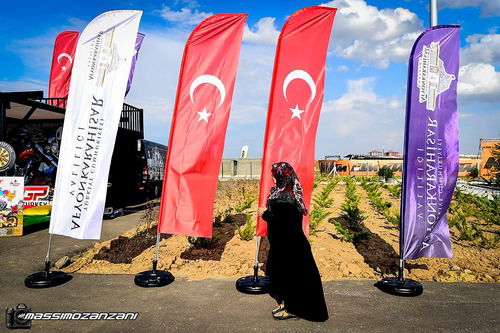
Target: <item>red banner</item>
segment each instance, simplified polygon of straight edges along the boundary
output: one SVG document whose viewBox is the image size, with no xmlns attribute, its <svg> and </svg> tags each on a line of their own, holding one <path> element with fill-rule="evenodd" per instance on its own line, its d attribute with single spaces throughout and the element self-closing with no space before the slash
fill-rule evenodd
<svg viewBox="0 0 500 333">
<path fill-rule="evenodd" d="M 74 31 L 64 31 L 57 36 L 55 42 L 51 69 L 49 81 L 49 87 L 48 98 L 67 98 L 70 86 L 71 74 L 79 33 Z M 55 106 L 65 107 L 65 104 L 54 102 Z"/>
<path fill-rule="evenodd" d="M 224 14 L 212 16 L 200 23 L 191 34 L 186 44 L 179 77 L 178 88 L 171 126 L 159 219 L 159 233 L 179 234 L 200 237 L 212 237 L 213 210 L 219 171 L 223 152 L 225 136 L 230 110 L 244 26 L 247 15 L 236 15 Z"/>
<path fill-rule="evenodd" d="M 273 163 L 284 161 L 291 164 L 300 180 L 303 188 L 303 199 L 309 212 L 314 174 L 314 163 L 315 141 L 317 127 L 324 94 L 324 82 L 326 55 L 336 9 L 323 7 L 310 7 L 298 11 L 288 19 L 282 30 L 278 41 L 270 97 L 265 136 L 259 199 L 259 208 L 265 208 L 270 189 L 273 185 L 271 174 L 271 168 Z M 267 236 L 267 223 L 259 217 L 257 223 L 257 236 Z M 303 230 L 308 236 L 309 219 L 306 215 L 303 220 Z"/>
</svg>

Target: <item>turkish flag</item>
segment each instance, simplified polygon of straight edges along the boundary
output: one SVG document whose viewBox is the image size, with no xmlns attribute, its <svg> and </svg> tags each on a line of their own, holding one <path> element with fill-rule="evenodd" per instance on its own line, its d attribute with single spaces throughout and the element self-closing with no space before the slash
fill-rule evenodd
<svg viewBox="0 0 500 333">
<path fill-rule="evenodd" d="M 303 187 L 303 200 L 309 210 L 314 174 L 314 163 L 315 141 L 317 127 L 324 94 L 324 82 L 326 55 L 336 9 L 323 7 L 310 7 L 298 11 L 289 18 L 282 29 L 278 42 L 271 88 L 265 135 L 260 187 L 259 208 L 265 208 L 268 195 L 273 183 L 271 173 L 272 164 L 283 161 L 291 164 L 295 171 Z M 267 223 L 259 216 L 257 223 L 257 236 L 267 236 Z M 308 236 L 309 219 L 306 215 L 303 220 L 303 232 Z"/>
<path fill-rule="evenodd" d="M 49 87 L 48 98 L 67 98 L 70 86 L 71 74 L 79 33 L 75 31 L 64 31 L 57 36 L 55 41 L 49 83 Z M 61 107 L 65 107 L 65 103 L 61 103 L 54 100 L 53 105 Z"/>
<path fill-rule="evenodd" d="M 237 14 L 223 14 L 209 17 L 197 26 L 190 36 L 185 47 L 180 73 L 176 98 L 170 132 L 159 218 L 159 233 L 179 234 L 200 237 L 212 237 L 213 209 L 219 172 L 224 146 L 225 136 L 230 110 L 244 26 L 247 15 Z"/>
</svg>

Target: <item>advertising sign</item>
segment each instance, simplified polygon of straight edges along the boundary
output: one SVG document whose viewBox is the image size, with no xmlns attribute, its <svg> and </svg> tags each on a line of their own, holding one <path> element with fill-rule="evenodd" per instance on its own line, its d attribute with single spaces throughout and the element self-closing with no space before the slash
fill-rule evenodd
<svg viewBox="0 0 500 333">
<path fill-rule="evenodd" d="M 0 177 L 0 237 L 7 236 L 21 236 L 23 232 L 23 208 L 24 186 L 24 181 L 23 177 Z"/>
</svg>

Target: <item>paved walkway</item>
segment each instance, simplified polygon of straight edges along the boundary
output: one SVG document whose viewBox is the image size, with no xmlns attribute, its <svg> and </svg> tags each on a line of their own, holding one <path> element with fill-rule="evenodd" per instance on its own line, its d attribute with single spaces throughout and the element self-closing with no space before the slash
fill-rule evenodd
<svg viewBox="0 0 500 333">
<path fill-rule="evenodd" d="M 424 294 L 415 298 L 402 298 L 384 294 L 372 286 L 375 281 L 334 281 L 323 283 L 331 319 L 324 323 L 313 323 L 302 320 L 280 322 L 273 319 L 269 311 L 276 305 L 268 295 L 255 296 L 242 294 L 236 291 L 233 280 L 220 280 L 188 281 L 180 279 L 163 288 L 145 289 L 134 286 L 132 275 L 89 275 L 75 274 L 73 280 L 64 285 L 50 289 L 34 290 L 26 288 L 23 283 L 25 276 L 41 268 L 47 244 L 47 229 L 17 238 L 0 238 L 0 308 L 11 307 L 24 302 L 36 312 L 45 311 L 59 312 L 86 311 L 139 312 L 138 318 L 134 321 L 33 321 L 32 331 L 37 332 L 252 332 L 489 332 L 496 332 L 500 326 L 500 284 L 424 283 Z M 123 231 L 134 227 L 141 213 L 137 213 L 104 222 L 103 239 L 115 236 Z M 55 237 L 54 242 L 54 258 L 80 250 L 94 243 L 93 241 L 78 241 L 65 237 Z M 0 331 L 6 331 L 4 324 L 0 322 Z"/>
<path fill-rule="evenodd" d="M 384 294 L 373 287 L 373 281 L 335 281 L 325 283 L 325 293 L 331 318 L 325 323 L 314 323 L 303 320 L 281 322 L 271 318 L 270 310 L 276 305 L 268 295 L 245 295 L 235 291 L 233 280 L 210 280 L 189 282 L 184 280 L 178 280 L 166 287 L 154 289 L 144 289 L 133 285 L 133 276 L 121 275 L 110 276 L 86 275 L 75 275 L 74 279 L 65 285 L 51 289 L 29 290 L 22 285 L 24 275 L 11 275 L 10 286 L 1 285 L 0 302 L 3 307 L 14 306 L 22 302 L 27 304 L 36 312 L 42 311 L 63 312 L 80 311 L 97 312 L 101 311 L 126 312 L 139 312 L 137 320 L 124 322 L 110 321 L 34 321 L 31 329 L 36 332 L 188 332 L 497 332 L 500 324 L 499 313 L 500 285 L 474 284 L 426 283 L 424 294 L 416 298 L 402 298 Z"/>
</svg>

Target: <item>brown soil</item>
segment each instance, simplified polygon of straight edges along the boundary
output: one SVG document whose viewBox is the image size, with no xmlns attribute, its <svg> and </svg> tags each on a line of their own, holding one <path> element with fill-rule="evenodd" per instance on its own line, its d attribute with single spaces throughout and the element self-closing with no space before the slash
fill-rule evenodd
<svg viewBox="0 0 500 333">
<path fill-rule="evenodd" d="M 130 264 L 133 258 L 135 258 L 148 248 L 155 245 L 157 235 L 155 226 L 154 228 L 146 229 L 137 233 L 131 237 L 126 237 L 121 235 L 117 238 L 110 241 L 110 245 L 101 247 L 98 252 L 94 255 L 93 259 L 100 260 L 106 260 L 112 263 L 117 264 L 121 263 Z M 172 235 L 166 235 L 162 234 L 160 239 L 167 239 Z"/>
<path fill-rule="evenodd" d="M 258 202 L 253 202 L 250 208 L 238 214 L 233 210 L 228 216 L 230 208 L 241 205 L 248 196 L 258 197 L 258 181 L 238 181 L 220 183 L 218 190 L 214 214 L 222 222 L 213 227 L 216 240 L 204 245 L 208 248 L 200 248 L 197 242 L 180 235 L 163 236 L 160 243 L 158 268 L 171 271 L 175 276 L 195 280 L 213 278 L 237 278 L 252 274 L 255 254 L 255 241 L 241 241 L 237 227 L 245 223 L 245 214 L 251 214 L 255 220 Z M 340 221 L 341 205 L 344 201 L 345 186 L 339 183 L 329 196 L 335 201 L 329 210 L 330 214 L 320 224 L 316 233 L 309 238 L 314 256 L 323 280 L 344 279 L 377 279 L 396 272 L 399 257 L 398 228 L 387 221 L 370 203 L 364 190 L 359 185 L 356 192 L 361 196 L 360 207 L 365 217 L 363 231 L 370 233 L 368 238 L 355 243 L 341 241 L 334 225 L 328 222 L 332 218 Z M 155 219 L 157 208 L 149 207 L 142 219 L 138 221 L 138 227 L 125 233 L 116 239 L 100 242 L 81 255 L 72 258 L 72 263 L 63 270 L 71 272 L 103 274 L 133 274 L 150 269 L 154 253 L 155 228 L 145 224 Z M 455 235 L 452 227 L 452 235 L 454 259 L 433 259 L 425 258 L 408 261 L 406 273 L 408 277 L 420 280 L 482 282 L 500 282 L 500 248 L 486 249 L 469 242 L 459 240 Z M 262 275 L 268 247 L 267 241 L 263 237 L 259 257 Z M 384 199 L 392 202 L 394 211 L 399 210 L 399 201 L 391 196 L 387 190 L 381 189 Z M 313 195 L 321 191 L 325 185 L 319 185 L 314 191 Z"/>
</svg>

